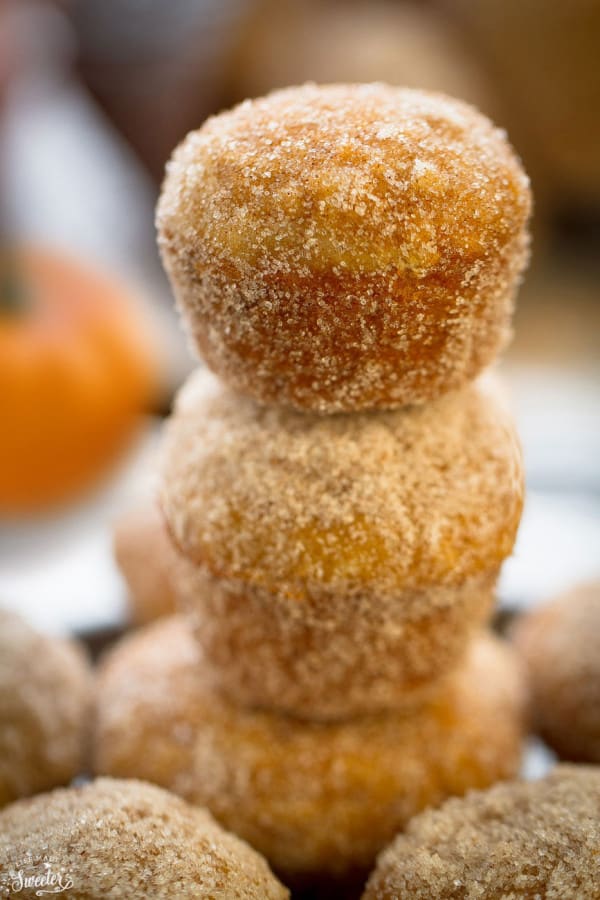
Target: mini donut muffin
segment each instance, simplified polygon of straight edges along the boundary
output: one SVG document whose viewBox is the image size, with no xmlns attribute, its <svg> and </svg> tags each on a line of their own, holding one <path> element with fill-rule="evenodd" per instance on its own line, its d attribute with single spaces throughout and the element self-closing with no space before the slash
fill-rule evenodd
<svg viewBox="0 0 600 900">
<path fill-rule="evenodd" d="M 131 618 L 135 624 L 143 624 L 176 611 L 176 595 L 173 583 L 173 569 L 176 564 L 177 553 L 169 536 L 157 504 L 149 502 L 144 505 L 130 511 L 117 521 L 113 535 L 113 543 L 115 559 L 128 588 L 128 601 Z"/>
<path fill-rule="evenodd" d="M 172 536 L 188 562 L 177 566 L 177 592 L 195 611 L 207 660 L 220 684 L 236 701 L 320 717 L 344 716 L 397 704 L 418 687 L 446 672 L 458 660 L 474 628 L 486 619 L 492 605 L 494 582 L 502 560 L 512 549 L 522 505 L 521 458 L 512 423 L 488 385 L 473 385 L 426 406 L 396 411 L 325 417 L 262 407 L 222 387 L 210 373 L 196 372 L 182 391 L 164 441 L 162 504 Z M 312 690 L 316 678 L 322 686 L 320 693 Z"/>
<path fill-rule="evenodd" d="M 459 664 L 469 640 L 488 618 L 493 607 L 496 572 L 473 576 L 457 587 L 437 586 L 424 591 L 404 592 L 401 597 L 376 603 L 368 596 L 309 599 L 297 603 L 268 591 L 212 576 L 180 555 L 174 570 L 179 600 L 190 615 L 202 651 L 207 680 L 238 704 L 283 712 L 301 718 L 328 721 L 390 709 L 409 711 L 439 689 L 439 682 Z M 401 606 L 415 607 L 416 614 L 406 613 Z"/>
<path fill-rule="evenodd" d="M 514 425 L 492 380 L 482 380 L 426 406 L 387 412 L 325 417 L 260 406 L 227 389 L 206 371 L 198 370 L 190 378 L 179 395 L 163 444 L 160 500 L 170 532 L 182 553 L 217 577 L 224 577 L 280 594 L 299 604 L 308 597 L 369 596 L 376 601 L 436 586 L 459 586 L 470 576 L 496 571 L 513 546 L 522 507 L 523 479 L 521 456 Z"/>
<path fill-rule="evenodd" d="M 121 643 L 104 663 L 99 675 L 94 767 L 98 773 L 143 778 L 169 788 L 197 804 L 207 806 L 225 827 L 231 828 L 268 858 L 275 869 L 291 880 L 318 875 L 342 876 L 352 870 L 367 870 L 379 850 L 417 812 L 450 796 L 513 775 L 519 766 L 524 699 L 521 673 L 510 649 L 491 637 L 477 638 L 460 670 L 429 703 L 409 717 L 394 713 L 366 716 L 337 723 L 318 723 L 236 707 L 207 685 L 200 650 L 184 617 L 159 621 Z"/>
<path fill-rule="evenodd" d="M 514 643 L 525 664 L 529 679 L 533 723 L 537 731 L 560 757 L 575 761 L 600 762 L 600 581 L 580 586 L 525 616 L 518 622 L 514 634 Z"/>
<path fill-rule="evenodd" d="M 596 767 L 557 766 L 546 778 L 533 782 L 516 782 L 498 785 L 485 792 L 473 792 L 461 799 L 450 799 L 439 810 L 428 810 L 410 822 L 407 828 L 380 857 L 363 895 L 363 900 L 510 900 L 518 898 L 553 900 L 597 900 L 600 895 L 600 769 Z"/>
<path fill-rule="evenodd" d="M 182 143 L 169 163 L 157 214 L 160 251 L 183 316 L 194 342 L 209 366 L 234 388 L 263 402 L 331 413 L 425 402 L 466 383 L 495 358 L 509 338 L 515 289 L 528 257 L 527 219 L 531 208 L 528 181 L 504 134 L 472 107 L 444 96 L 378 84 L 317 86 L 309 84 L 246 102 L 208 121 Z"/>
<path fill-rule="evenodd" d="M 290 894 L 274 877 L 264 859 L 241 840 L 223 830 L 206 811 L 192 807 L 165 791 L 143 782 L 103 778 L 82 787 L 59 790 L 11 805 L 0 813 L 0 869 L 9 893 L 18 892 L 24 898 L 36 898 L 42 893 L 62 893 L 80 900 L 141 900 L 145 898 L 204 898 L 210 900 L 285 900 Z"/>
<path fill-rule="evenodd" d="M 82 771 L 85 766 L 92 690 L 91 672 L 83 650 L 73 642 L 38 634 L 19 616 L 0 608 L 0 806 L 21 797 L 67 783 Z"/>
</svg>

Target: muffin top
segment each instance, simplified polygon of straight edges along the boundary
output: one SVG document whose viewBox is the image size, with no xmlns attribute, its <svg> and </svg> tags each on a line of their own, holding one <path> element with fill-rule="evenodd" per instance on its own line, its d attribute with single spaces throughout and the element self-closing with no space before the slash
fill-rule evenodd
<svg viewBox="0 0 600 900">
<path fill-rule="evenodd" d="M 265 860 L 244 842 L 223 830 L 205 810 L 192 807 L 168 792 L 140 781 L 102 778 L 79 788 L 61 789 L 13 804 L 0 813 L 0 872 L 9 891 L 27 878 L 46 875 L 60 876 L 64 885 L 68 881 L 76 896 L 82 900 L 162 898 L 205 898 L 209 900 L 284 900 L 290 895 L 271 873 Z M 36 887 L 25 887 L 19 896 L 34 898 Z"/>
<path fill-rule="evenodd" d="M 549 776 L 536 782 L 516 782 L 500 784 L 485 792 L 474 792 L 461 799 L 452 799 L 436 810 L 430 810 L 415 818 L 408 827 L 381 855 L 363 896 L 365 900 L 473 900 L 481 898 L 544 898 L 548 900 L 597 900 L 600 881 L 600 767 L 557 766 Z"/>
</svg>

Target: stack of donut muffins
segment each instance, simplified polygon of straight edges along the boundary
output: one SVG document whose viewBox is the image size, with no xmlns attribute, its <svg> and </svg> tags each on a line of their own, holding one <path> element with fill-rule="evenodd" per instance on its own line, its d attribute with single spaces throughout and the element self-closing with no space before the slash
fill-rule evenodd
<svg viewBox="0 0 600 900">
<path fill-rule="evenodd" d="M 368 871 L 378 851 L 422 808 L 515 774 L 520 762 L 523 698 L 522 678 L 509 650 L 486 631 L 499 569 L 513 547 L 523 500 L 522 464 L 515 430 L 495 380 L 484 372 L 507 342 L 516 288 L 527 260 L 530 196 L 527 179 L 505 136 L 471 106 L 442 96 L 377 84 L 292 87 L 211 118 L 175 150 L 157 209 L 160 249 L 190 338 L 212 371 L 196 370 L 182 389 L 166 431 L 160 505 L 177 552 L 177 594 L 183 613 L 139 631 L 111 653 L 100 673 L 95 766 L 103 773 L 152 780 L 211 810 L 218 820 L 260 850 L 290 884 Z"/>
</svg>

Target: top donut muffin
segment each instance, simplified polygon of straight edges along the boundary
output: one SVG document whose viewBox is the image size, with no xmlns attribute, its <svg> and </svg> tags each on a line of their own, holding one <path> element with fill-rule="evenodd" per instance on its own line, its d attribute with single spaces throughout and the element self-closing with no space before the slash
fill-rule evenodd
<svg viewBox="0 0 600 900">
<path fill-rule="evenodd" d="M 508 340 L 515 289 L 528 256 L 527 222 L 530 210 L 529 182 L 502 132 L 470 106 L 440 95 L 374 84 L 306 86 L 279 91 L 212 118 L 185 139 L 169 163 L 157 215 L 160 249 L 185 320 L 202 357 L 231 386 L 262 402 L 328 412 L 393 407 L 430 400 L 465 383 L 492 361 Z"/>
</svg>

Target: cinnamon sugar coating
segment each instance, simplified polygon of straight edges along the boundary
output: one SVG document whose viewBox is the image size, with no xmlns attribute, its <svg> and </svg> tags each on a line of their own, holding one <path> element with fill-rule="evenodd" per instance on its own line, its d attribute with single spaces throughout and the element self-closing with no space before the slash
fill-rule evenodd
<svg viewBox="0 0 600 900">
<path fill-rule="evenodd" d="M 91 671 L 83 650 L 74 642 L 39 634 L 18 616 L 0 608 L 0 806 L 22 797 L 67 783 L 81 772 L 85 766 L 92 690 Z"/>
<path fill-rule="evenodd" d="M 211 119 L 184 140 L 169 163 L 157 213 L 159 245 L 185 323 L 202 357 L 230 386 L 265 403 L 329 412 L 391 407 L 428 401 L 473 379 L 508 342 L 515 291 L 528 257 L 527 223 L 531 203 L 528 181 L 504 134 L 468 104 L 444 96 L 379 84 L 318 86 L 309 84 L 248 101 Z"/>
<path fill-rule="evenodd" d="M 427 811 L 410 822 L 407 828 L 380 857 L 363 896 L 363 900 L 510 900 L 519 898 L 553 900 L 597 900 L 600 895 L 600 767 L 563 765 L 555 768 L 546 778 L 533 782 L 516 782 L 498 785 L 485 792 L 474 792 L 461 799 L 451 799 L 439 809 Z"/>
<path fill-rule="evenodd" d="M 524 686 L 511 649 L 485 635 L 474 642 L 463 666 L 436 697 L 413 715 L 387 714 L 325 724 L 244 709 L 229 703 L 207 686 L 200 650 L 182 616 L 157 622 L 121 643 L 106 660 L 99 675 L 95 757 L 96 772 L 144 778 L 169 788 L 193 802 L 208 807 L 217 819 L 262 852 L 287 877 L 321 873 L 338 874 L 371 866 L 375 855 L 417 811 L 446 798 L 515 774 L 519 766 Z"/>
<path fill-rule="evenodd" d="M 211 374 L 197 370 L 186 383 L 166 431 L 162 468 L 161 502 L 171 534 L 182 552 L 213 575 L 238 582 L 242 596 L 248 587 L 266 589 L 300 605 L 307 598 L 360 598 L 364 604 L 412 596 L 422 605 L 404 610 L 409 617 L 430 613 L 427 588 L 461 585 L 470 577 L 494 571 L 512 549 L 521 512 L 523 492 L 521 456 L 512 421 L 489 383 L 477 383 L 425 406 L 386 412 L 325 417 L 263 407 L 226 389 Z"/>
<path fill-rule="evenodd" d="M 172 898 L 203 900 L 286 900 L 290 894 L 271 873 L 265 861 L 245 843 L 222 829 L 206 811 L 192 807 L 165 791 L 140 781 L 103 778 L 81 787 L 60 790 L 12 805 L 0 813 L 0 896 L 14 894 L 32 900 L 41 895 L 35 886 L 12 891 L 11 884 L 18 884 L 19 869 L 25 878 L 43 875 L 47 870 L 72 884 L 64 890 L 65 896 L 85 900 L 166 900 Z M 57 893 L 56 885 L 46 886 L 46 893 Z"/>
<path fill-rule="evenodd" d="M 458 665 L 474 632 L 487 620 L 493 606 L 496 571 L 475 576 L 458 586 L 431 587 L 424 592 L 407 592 L 375 603 L 370 596 L 309 598 L 298 604 L 273 592 L 214 577 L 181 556 L 175 570 L 179 601 L 191 613 L 196 637 L 202 649 L 207 680 L 240 705 L 263 708 L 315 720 L 333 720 L 390 709 L 410 711 L 439 689 L 439 681 Z"/>
<path fill-rule="evenodd" d="M 600 581 L 578 586 L 555 600 L 536 609 L 518 621 L 514 635 L 514 643 L 525 664 L 529 679 L 534 727 L 549 745 L 564 759 L 600 763 Z"/>
<path fill-rule="evenodd" d="M 177 601 L 173 575 L 177 554 L 170 539 L 162 516 L 156 504 L 150 502 L 128 512 L 119 519 L 114 527 L 113 542 L 115 559 L 128 588 L 128 602 L 131 619 L 137 624 L 143 624 L 176 611 Z"/>
</svg>

